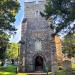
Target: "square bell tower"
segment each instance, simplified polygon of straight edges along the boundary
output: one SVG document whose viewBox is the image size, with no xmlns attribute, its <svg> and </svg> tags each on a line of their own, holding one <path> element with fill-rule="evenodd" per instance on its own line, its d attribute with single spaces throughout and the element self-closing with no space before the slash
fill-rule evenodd
<svg viewBox="0 0 75 75">
<path fill-rule="evenodd" d="M 48 23 L 45 19 L 46 18 L 41 17 L 40 12 L 44 12 L 45 7 L 44 7 L 46 0 L 36 0 L 38 1 L 26 2 L 25 3 L 25 14 L 22 24 L 21 39 L 22 42 L 21 47 L 20 53 L 21 57 L 20 56 L 21 60 L 21 64 L 20 66 L 22 67 L 22 71 L 25 72 L 30 72 L 41 71 L 46 72 L 47 68 L 49 72 L 50 71 L 56 71 L 57 69 L 56 58 L 56 56 L 55 52 L 56 52 L 55 46 L 53 41 L 51 41 L 51 37 L 52 39 L 51 35 L 53 32 L 53 30 L 49 28 L 49 24 Z"/>
</svg>

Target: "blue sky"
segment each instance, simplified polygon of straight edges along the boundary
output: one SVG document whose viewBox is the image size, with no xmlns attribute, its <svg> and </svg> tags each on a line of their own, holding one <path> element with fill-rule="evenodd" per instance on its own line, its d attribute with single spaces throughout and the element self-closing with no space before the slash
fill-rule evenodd
<svg viewBox="0 0 75 75">
<path fill-rule="evenodd" d="M 16 20 L 14 24 L 17 29 L 17 33 L 13 36 L 11 36 L 10 41 L 11 42 L 17 42 L 21 40 L 21 25 L 24 15 L 24 0 L 19 0 L 20 4 L 20 6 L 21 6 L 19 11 L 17 15 L 16 16 Z"/>
</svg>

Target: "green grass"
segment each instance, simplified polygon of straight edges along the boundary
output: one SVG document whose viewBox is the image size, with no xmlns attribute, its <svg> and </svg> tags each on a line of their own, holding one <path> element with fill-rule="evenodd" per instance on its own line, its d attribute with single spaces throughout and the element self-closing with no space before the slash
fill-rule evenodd
<svg viewBox="0 0 75 75">
<path fill-rule="evenodd" d="M 11 66 L 3 67 L 0 66 L 0 75 L 29 75 L 26 73 L 20 73 L 16 74 L 16 70 L 17 66 L 15 66 L 9 65 Z M 72 64 L 72 69 L 74 69 L 74 73 L 67 71 L 65 71 L 61 70 L 55 73 L 57 74 L 54 75 L 75 75 L 75 64 Z M 47 73 L 50 75 L 53 73 L 51 72 Z"/>
<path fill-rule="evenodd" d="M 0 75 L 16 75 L 16 70 L 17 66 L 11 65 L 10 66 L 4 67 L 0 66 Z"/>
<path fill-rule="evenodd" d="M 16 75 L 16 73 L 12 72 L 0 72 L 0 75 Z"/>
<path fill-rule="evenodd" d="M 75 64 L 72 64 L 72 67 L 73 71 L 67 71 L 61 70 L 55 73 L 57 74 L 54 75 L 75 75 Z M 50 75 L 53 73 L 51 72 L 47 73 Z"/>
<path fill-rule="evenodd" d="M 11 66 L 4 67 L 0 67 L 0 71 L 11 72 L 16 72 L 16 70 L 17 66 L 9 65 Z"/>
<path fill-rule="evenodd" d="M 0 75 L 29 75 L 26 73 L 18 73 L 18 74 L 11 72 L 0 72 Z"/>
<path fill-rule="evenodd" d="M 11 65 L 6 67 L 0 66 L 0 75 L 27 75 L 27 73 L 20 73 L 16 74 L 16 70 L 17 66 Z"/>
<path fill-rule="evenodd" d="M 26 73 L 19 73 L 16 75 L 29 75 Z"/>
<path fill-rule="evenodd" d="M 59 71 L 54 74 L 55 75 L 75 75 L 75 72 L 71 71 Z M 50 73 L 49 71 L 48 75 L 52 75 L 51 71 Z"/>
<path fill-rule="evenodd" d="M 75 64 L 72 64 L 72 69 L 75 70 Z"/>
<path fill-rule="evenodd" d="M 75 73 L 74 72 L 66 71 L 60 71 L 62 72 L 57 72 L 56 75 L 75 75 Z"/>
</svg>

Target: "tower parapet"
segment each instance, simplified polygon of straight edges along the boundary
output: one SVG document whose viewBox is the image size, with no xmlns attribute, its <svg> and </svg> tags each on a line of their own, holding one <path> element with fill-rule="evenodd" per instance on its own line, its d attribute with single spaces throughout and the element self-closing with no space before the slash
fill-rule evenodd
<svg viewBox="0 0 75 75">
<path fill-rule="evenodd" d="M 27 2 L 25 2 L 25 17 L 28 18 L 37 18 L 35 17 L 40 16 L 40 12 L 43 12 L 45 7 L 44 8 L 45 2 L 45 0 L 41 0 L 37 1 Z"/>
</svg>

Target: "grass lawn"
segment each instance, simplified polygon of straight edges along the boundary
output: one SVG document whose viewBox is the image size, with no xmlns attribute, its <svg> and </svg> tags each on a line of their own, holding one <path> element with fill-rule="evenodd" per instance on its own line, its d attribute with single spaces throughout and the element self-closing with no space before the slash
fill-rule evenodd
<svg viewBox="0 0 75 75">
<path fill-rule="evenodd" d="M 25 73 L 19 73 L 17 74 L 13 72 L 0 72 L 0 75 L 28 75 Z"/>
<path fill-rule="evenodd" d="M 57 75 L 75 75 L 75 73 L 74 72 L 64 71 L 60 71 L 55 74 Z"/>
<path fill-rule="evenodd" d="M 4 67 L 0 67 L 0 75 L 29 75 L 26 73 L 20 73 L 16 74 L 16 70 L 17 66 L 15 66 L 9 65 L 11 66 Z M 60 70 L 62 71 L 58 71 L 55 75 L 75 75 L 75 73 L 64 71 Z M 75 71 L 75 64 L 72 64 L 72 67 Z M 49 75 L 51 75 L 51 72 L 49 72 Z"/>
<path fill-rule="evenodd" d="M 3 67 L 0 66 L 0 75 L 27 75 L 27 73 L 20 73 L 16 74 L 16 70 L 17 66 L 15 66 L 9 65 L 11 66 Z"/>
<path fill-rule="evenodd" d="M 10 65 L 11 66 L 3 67 L 0 66 L 0 75 L 16 75 L 16 67 L 18 66 L 14 66 Z"/>
<path fill-rule="evenodd" d="M 29 75 L 26 73 L 19 73 L 16 75 Z"/>
<path fill-rule="evenodd" d="M 0 72 L 0 75 L 16 75 L 16 73 L 12 72 Z"/>
<path fill-rule="evenodd" d="M 56 75 L 75 75 L 75 72 L 65 71 L 59 71 L 54 74 Z M 52 75 L 51 71 L 50 73 L 49 71 L 48 75 Z"/>
<path fill-rule="evenodd" d="M 72 69 L 75 70 L 75 64 L 72 64 Z"/>
<path fill-rule="evenodd" d="M 0 71 L 2 71 L 5 72 L 3 71 L 8 72 L 16 72 L 16 70 L 17 66 L 11 65 L 10 66 L 4 67 L 0 67 Z"/>
</svg>

